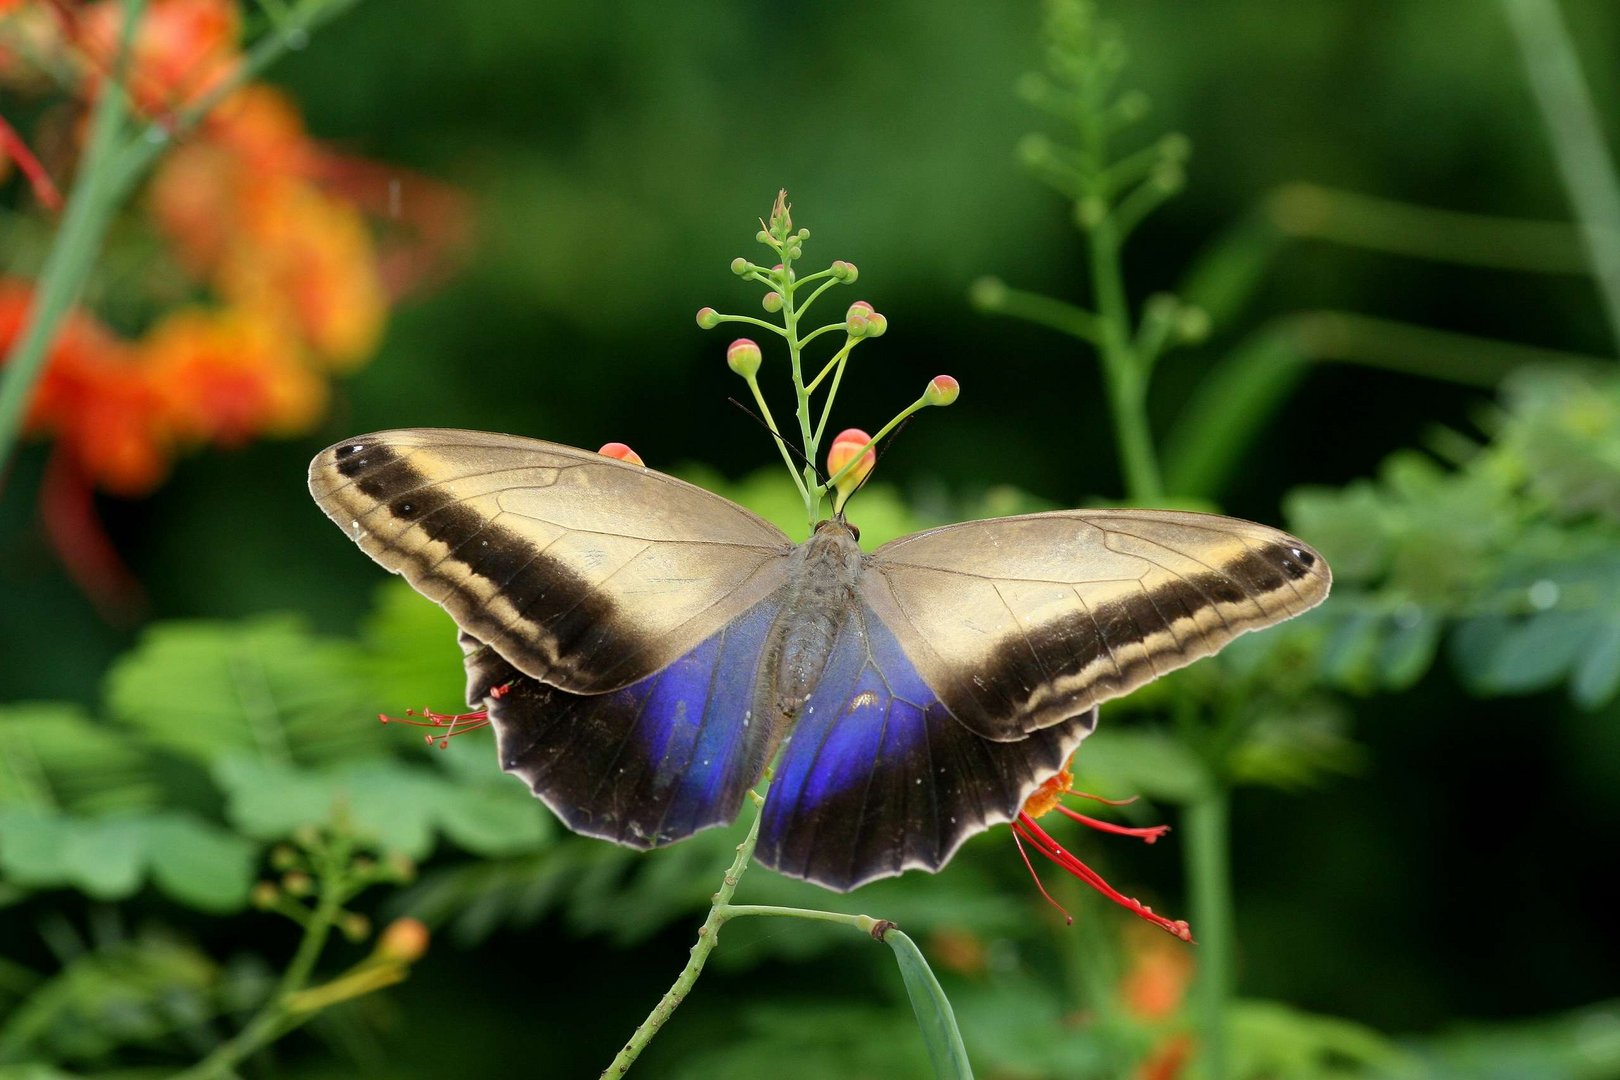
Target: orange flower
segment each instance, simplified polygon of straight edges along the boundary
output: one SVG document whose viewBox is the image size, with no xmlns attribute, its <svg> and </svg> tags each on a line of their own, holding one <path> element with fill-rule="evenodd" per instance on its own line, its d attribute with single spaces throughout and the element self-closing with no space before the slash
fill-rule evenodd
<svg viewBox="0 0 1620 1080">
<path fill-rule="evenodd" d="M 280 90 L 255 84 L 237 91 L 217 108 L 200 135 L 176 148 L 157 171 L 150 189 L 150 207 L 160 226 L 168 233 L 183 264 L 199 280 L 209 280 L 217 272 L 230 247 L 249 228 L 252 206 L 275 196 L 266 193 L 314 173 L 319 151 L 306 135 L 294 104 Z"/>
<path fill-rule="evenodd" d="M 291 434 L 305 429 L 316 420 L 325 404 L 326 385 L 301 363 L 295 351 L 271 327 L 240 312 L 190 308 L 170 313 L 154 326 L 140 347 L 164 420 L 180 437 L 236 447 L 261 434 Z"/>
<path fill-rule="evenodd" d="M 350 206 L 329 197 L 308 184 L 290 181 L 266 184 L 255 192 L 247 207 L 244 234 L 228 250 L 219 275 L 219 289 L 226 298 L 291 331 L 333 369 L 351 370 L 369 357 L 382 333 L 388 300 L 379 279 L 372 242 L 361 215 Z"/>
<path fill-rule="evenodd" d="M 1194 960 L 1190 952 L 1162 935 L 1149 931 L 1144 924 L 1134 924 L 1129 930 L 1126 944 L 1127 966 L 1119 987 L 1125 1010 L 1139 1020 L 1151 1023 L 1170 1019 L 1179 1009 L 1193 978 Z"/>
<path fill-rule="evenodd" d="M 136 30 L 128 85 L 137 103 L 148 112 L 158 112 L 194 101 L 212 90 L 231 74 L 239 60 L 240 17 L 233 0 L 152 0 Z M 78 43 L 97 77 L 109 71 L 117 55 L 122 29 L 123 0 L 103 0 L 83 12 L 77 26 Z"/>
<path fill-rule="evenodd" d="M 156 398 L 144 370 L 122 342 L 98 322 L 80 310 L 66 317 L 50 350 L 43 375 L 36 386 L 24 424 L 30 434 L 52 434 L 61 449 L 71 454 L 84 472 L 99 485 L 118 494 L 132 495 L 147 492 L 161 480 L 167 468 L 168 440 L 158 414 Z M 33 290 L 27 282 L 0 279 L 0 355 L 9 350 L 20 330 Z"/>
</svg>

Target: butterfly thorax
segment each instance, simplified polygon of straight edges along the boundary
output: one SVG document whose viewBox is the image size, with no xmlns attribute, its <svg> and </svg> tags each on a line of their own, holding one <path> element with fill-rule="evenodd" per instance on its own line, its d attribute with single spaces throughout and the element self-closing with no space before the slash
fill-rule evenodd
<svg viewBox="0 0 1620 1080">
<path fill-rule="evenodd" d="M 822 521 L 810 538 L 793 551 L 781 610 L 770 629 L 766 654 L 773 671 L 767 684 L 774 689 L 774 707 L 784 719 L 795 719 L 804 708 L 814 706 L 808 699 L 825 669 L 841 627 L 857 601 L 857 583 L 863 556 L 851 528 L 840 521 Z"/>
</svg>

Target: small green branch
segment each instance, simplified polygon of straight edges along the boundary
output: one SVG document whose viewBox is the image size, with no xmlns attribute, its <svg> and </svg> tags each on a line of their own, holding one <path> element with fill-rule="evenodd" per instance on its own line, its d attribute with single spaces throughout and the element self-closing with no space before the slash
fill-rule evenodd
<svg viewBox="0 0 1620 1080">
<path fill-rule="evenodd" d="M 647 1045 L 679 1006 L 698 979 L 710 954 L 717 945 L 719 929 L 726 920 L 725 910 L 750 860 L 756 843 L 762 815 L 757 810 L 745 839 L 736 848 L 736 856 L 724 877 L 720 889 L 715 893 L 709 914 L 698 932 L 698 939 L 690 951 L 690 958 L 675 982 L 636 1029 L 629 1040 L 601 1075 L 605 1078 L 616 1078 L 624 1076 Z"/>
<path fill-rule="evenodd" d="M 997 279 L 986 278 L 976 283 L 972 295 L 973 303 L 983 311 L 1015 317 L 1053 329 L 1095 345 L 1100 345 L 1103 337 L 1101 321 L 1097 315 L 1068 302 L 1036 293 L 1009 287 Z"/>
<path fill-rule="evenodd" d="M 1620 349 L 1620 181 L 1604 138 L 1598 113 L 1585 84 L 1575 49 L 1555 0 L 1501 0 L 1518 44 L 1562 180 L 1582 229 L 1583 240 L 1615 344 Z"/>
<path fill-rule="evenodd" d="M 728 905 L 722 908 L 722 921 L 737 917 L 758 916 L 788 917 L 828 922 L 849 926 L 869 935 L 880 921 L 865 915 L 854 915 L 830 911 L 762 905 Z"/>
<path fill-rule="evenodd" d="M 1585 274 L 1590 272 L 1578 231 L 1567 223 L 1501 217 L 1423 206 L 1305 183 L 1293 183 L 1274 190 L 1263 202 L 1263 213 L 1272 225 L 1290 238 L 1320 240 L 1355 248 L 1465 266 L 1555 274 Z"/>
<path fill-rule="evenodd" d="M 1191 886 L 1191 925 L 1195 928 L 1199 945 L 1197 980 L 1194 989 L 1200 1037 L 1199 1056 L 1203 1080 L 1225 1080 L 1230 1074 L 1226 1011 L 1232 988 L 1233 907 L 1231 891 L 1229 837 L 1229 791 L 1213 777 L 1207 789 L 1185 807 L 1184 826 L 1187 877 Z"/>
</svg>

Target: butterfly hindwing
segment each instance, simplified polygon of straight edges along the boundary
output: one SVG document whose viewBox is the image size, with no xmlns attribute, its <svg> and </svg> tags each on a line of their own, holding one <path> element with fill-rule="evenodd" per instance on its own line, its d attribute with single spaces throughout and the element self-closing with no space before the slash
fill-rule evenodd
<svg viewBox="0 0 1620 1080">
<path fill-rule="evenodd" d="M 894 632 L 904 653 L 954 716 L 978 734 L 997 740 L 1021 740 L 1220 648 L 1237 635 L 1297 615 L 1325 598 L 1331 578 L 1325 561 L 1303 542 L 1275 529 L 1232 518 L 1175 511 L 1104 510 L 1048 513 L 965 523 L 903 537 L 873 552 L 861 581 L 864 600 Z"/>
<path fill-rule="evenodd" d="M 309 486 L 319 506 L 373 558 L 446 608 L 462 629 L 528 675 L 574 693 L 602 692 L 631 684 L 673 663 L 781 586 L 791 544 L 777 528 L 727 500 L 661 473 L 559 444 L 470 431 L 407 429 L 363 436 L 330 446 L 311 462 Z"/>
<path fill-rule="evenodd" d="M 891 630 L 868 607 L 852 611 L 842 626 L 823 677 L 796 722 L 767 795 L 756 852 L 758 861 L 783 873 L 842 891 L 911 868 L 939 870 L 966 838 L 994 824 L 1011 820 L 1036 786 L 1063 766 L 1078 744 L 1096 725 L 1094 709 L 1010 743 L 981 737 L 957 721 L 918 675 Z"/>
<path fill-rule="evenodd" d="M 781 735 L 778 725 L 755 709 L 754 698 L 764 639 L 778 606 L 769 600 L 754 607 L 666 667 L 627 686 L 604 694 L 578 695 L 539 682 L 520 673 L 496 653 L 464 634 L 471 704 L 488 708 L 503 769 L 519 776 L 574 831 L 640 848 L 656 847 L 734 820 L 748 788 L 760 778 Z"/>
</svg>

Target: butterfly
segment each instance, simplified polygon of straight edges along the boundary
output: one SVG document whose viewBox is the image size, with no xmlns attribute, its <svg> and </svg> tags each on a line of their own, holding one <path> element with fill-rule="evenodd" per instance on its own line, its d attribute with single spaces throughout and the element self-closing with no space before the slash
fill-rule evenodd
<svg viewBox="0 0 1620 1080">
<path fill-rule="evenodd" d="M 1061 511 L 962 523 L 915 533 L 865 553 L 842 516 L 821 522 L 802 545 L 740 505 L 647 467 L 554 443 L 474 431 L 407 429 L 357 436 L 315 456 L 308 479 L 315 501 L 369 556 L 447 610 L 459 627 L 471 705 L 488 710 L 502 768 L 519 776 L 573 831 L 638 848 L 657 847 L 732 821 L 770 763 L 778 762 L 762 808 L 756 860 L 778 871 L 841 891 L 912 868 L 938 871 L 969 836 L 1012 818 L 1043 779 L 1057 773 L 1096 724 L 1098 704 L 1218 649 L 1238 635 L 1298 615 L 1326 597 L 1332 579 L 1325 561 L 1303 542 L 1272 528 L 1228 517 L 1164 510 Z"/>
</svg>

